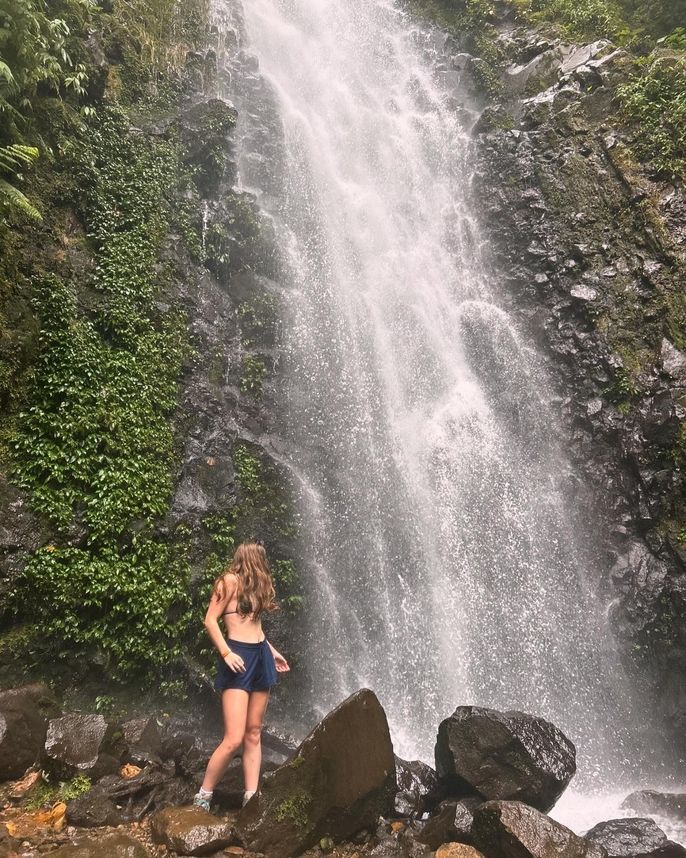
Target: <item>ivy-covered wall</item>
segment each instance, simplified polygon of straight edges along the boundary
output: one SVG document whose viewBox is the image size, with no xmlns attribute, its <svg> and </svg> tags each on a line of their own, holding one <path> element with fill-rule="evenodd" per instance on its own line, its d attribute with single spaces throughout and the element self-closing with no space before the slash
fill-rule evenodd
<svg viewBox="0 0 686 858">
<path fill-rule="evenodd" d="M 290 542 L 294 533 L 289 493 L 284 477 L 257 443 L 239 440 L 245 421 L 265 421 L 273 375 L 278 302 L 252 282 L 233 285 L 245 272 L 268 268 L 269 252 L 261 241 L 259 215 L 250 196 L 233 191 L 232 135 L 236 112 L 213 95 L 216 70 L 209 48 L 206 0 L 181 4 L 172 0 L 64 0 L 0 0 L 0 111 L 8 121 L 0 125 L 0 397 L 0 593 L 0 680 L 4 684 L 35 675 L 66 685 L 85 678 L 140 682 L 153 673 L 161 690 L 180 694 L 213 660 L 201 619 L 213 579 L 224 567 L 238 539 L 258 535 L 267 539 L 285 617 L 297 610 L 300 600 Z M 215 450 L 211 423 L 230 427 Z M 193 497 L 203 494 L 202 504 L 183 496 L 190 483 Z"/>
</svg>

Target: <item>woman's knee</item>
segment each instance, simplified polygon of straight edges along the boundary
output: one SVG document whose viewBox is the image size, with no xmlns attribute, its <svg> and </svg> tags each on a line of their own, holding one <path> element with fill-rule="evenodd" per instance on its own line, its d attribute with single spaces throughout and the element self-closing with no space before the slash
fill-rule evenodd
<svg viewBox="0 0 686 858">
<path fill-rule="evenodd" d="M 254 746 L 260 744 L 261 740 L 262 725 L 248 725 L 245 730 L 244 742 Z"/>
<path fill-rule="evenodd" d="M 233 735 L 228 735 L 230 736 L 225 736 L 219 746 L 227 753 L 233 753 L 238 750 L 241 744 L 241 740 Z"/>
</svg>

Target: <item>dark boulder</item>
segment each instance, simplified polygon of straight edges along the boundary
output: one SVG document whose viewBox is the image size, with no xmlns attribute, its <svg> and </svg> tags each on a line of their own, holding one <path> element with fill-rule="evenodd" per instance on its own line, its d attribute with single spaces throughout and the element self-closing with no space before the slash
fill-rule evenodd
<svg viewBox="0 0 686 858">
<path fill-rule="evenodd" d="M 376 823 L 379 816 L 390 812 L 397 788 L 393 750 L 385 713 L 373 691 L 363 689 L 350 696 L 319 723 L 306 738 L 289 761 L 264 778 L 261 792 L 251 799 L 237 817 L 237 827 L 246 847 L 252 851 L 263 852 L 270 858 L 286 858 L 298 854 L 324 837 L 340 840 Z"/>
<path fill-rule="evenodd" d="M 150 858 L 150 853 L 140 841 L 126 834 L 117 832 L 113 833 L 87 837 L 70 844 L 65 845 L 50 853 L 55 858 Z"/>
<path fill-rule="evenodd" d="M 69 823 L 80 827 L 91 828 L 106 826 L 117 826 L 130 820 L 129 816 L 123 808 L 116 803 L 111 794 L 112 788 L 120 783 L 121 778 L 116 775 L 106 775 L 86 792 L 68 802 L 66 814 Z"/>
<path fill-rule="evenodd" d="M 0 692 L 0 781 L 8 780 L 20 777 L 32 765 L 37 762 L 43 747 L 48 727 L 48 719 L 59 714 L 58 703 L 46 685 L 34 684 L 7 690 Z"/>
<path fill-rule="evenodd" d="M 632 793 L 625 798 L 621 805 L 621 809 L 627 809 L 636 814 L 657 815 L 680 821 L 686 824 L 686 793 L 668 793 L 651 790 L 640 790 Z"/>
<path fill-rule="evenodd" d="M 48 725 L 43 756 L 43 765 L 56 777 L 64 779 L 70 778 L 78 774 L 85 774 L 96 780 L 104 775 L 116 773 L 119 769 L 124 748 L 121 733 L 114 725 L 108 723 L 102 715 L 71 713 L 59 718 L 52 719 Z"/>
<path fill-rule="evenodd" d="M 394 802 L 394 811 L 401 816 L 408 816 L 422 813 L 428 808 L 432 798 L 438 791 L 438 778 L 435 770 L 422 761 L 406 761 L 396 756 L 396 774 L 398 789 Z"/>
<path fill-rule="evenodd" d="M 154 841 L 164 845 L 169 849 L 182 855 L 209 855 L 237 842 L 233 826 L 229 823 L 210 814 L 199 808 L 192 807 L 171 807 L 160 811 L 151 818 L 151 834 Z"/>
<path fill-rule="evenodd" d="M 123 823 L 141 819 L 145 815 L 168 807 L 189 803 L 195 792 L 194 784 L 175 774 L 174 764 L 167 765 L 151 763 L 133 778 L 124 778 L 114 775 L 109 775 L 102 778 L 87 792 L 70 801 L 67 806 L 67 819 L 72 824 L 84 827 L 115 826 Z"/>
<path fill-rule="evenodd" d="M 599 823 L 586 833 L 586 839 L 604 847 L 610 858 L 686 858 L 686 848 L 671 841 L 652 819 L 638 818 L 622 818 Z"/>
<path fill-rule="evenodd" d="M 516 711 L 503 712 L 474 706 L 462 706 L 440 724 L 435 748 L 436 766 L 439 777 L 452 788 L 457 796 L 476 792 L 485 799 L 519 800 L 543 811 L 551 809 L 575 773 L 575 746 L 557 727 L 542 718 Z"/>
<path fill-rule="evenodd" d="M 445 800 L 439 805 L 437 813 L 429 819 L 417 836 L 418 840 L 429 845 L 435 851 L 440 845 L 454 841 L 470 843 L 474 811 L 481 803 L 481 799 L 468 797 L 460 800 Z"/>
<path fill-rule="evenodd" d="M 121 728 L 126 749 L 126 760 L 142 766 L 149 762 L 159 762 L 162 745 L 162 735 L 156 717 L 139 717 L 127 721 L 122 724 Z"/>
<path fill-rule="evenodd" d="M 576 835 L 570 830 L 531 807 L 517 801 L 489 801 L 479 806 L 475 811 L 472 835 L 475 845 L 488 858 L 607 858 L 607 853 L 603 847 Z"/>
</svg>

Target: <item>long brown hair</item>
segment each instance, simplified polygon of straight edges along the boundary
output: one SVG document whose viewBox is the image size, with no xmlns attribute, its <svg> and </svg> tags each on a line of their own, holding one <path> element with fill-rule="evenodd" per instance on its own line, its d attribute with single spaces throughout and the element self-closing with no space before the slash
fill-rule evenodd
<svg viewBox="0 0 686 858">
<path fill-rule="evenodd" d="M 237 610 L 240 616 L 252 615 L 257 620 L 263 612 L 272 612 L 280 609 L 275 600 L 275 592 L 264 546 L 254 541 L 245 541 L 238 546 L 230 564 L 215 581 L 213 592 L 219 598 L 223 598 L 225 594 L 224 576 L 230 573 L 235 574 L 238 580 L 237 601 Z"/>
</svg>

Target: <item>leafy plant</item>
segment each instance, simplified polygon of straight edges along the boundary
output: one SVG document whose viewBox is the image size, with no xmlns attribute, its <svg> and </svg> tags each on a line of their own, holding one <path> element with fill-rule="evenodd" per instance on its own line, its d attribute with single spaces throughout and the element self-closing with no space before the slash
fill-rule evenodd
<svg viewBox="0 0 686 858">
<path fill-rule="evenodd" d="M 28 811 L 37 810 L 47 805 L 51 805 L 58 801 L 67 802 L 87 792 L 91 787 L 91 781 L 86 775 L 77 775 L 69 781 L 51 782 L 43 772 L 40 782 L 32 788 L 25 806 Z"/>
<path fill-rule="evenodd" d="M 618 97 L 625 118 L 636 125 L 639 131 L 636 137 L 634 147 L 639 157 L 649 162 L 654 171 L 673 177 L 686 177 L 686 55 L 675 53 L 667 54 L 657 51 L 641 62 L 638 73 L 618 89 Z"/>
<path fill-rule="evenodd" d="M 29 217 L 37 220 L 41 220 L 41 214 L 22 192 L 1 175 L 2 174 L 14 176 L 20 178 L 22 167 L 29 166 L 39 157 L 39 151 L 36 147 L 19 144 L 11 144 L 7 146 L 0 146 L 0 204 L 5 206 L 14 207 Z"/>
</svg>

